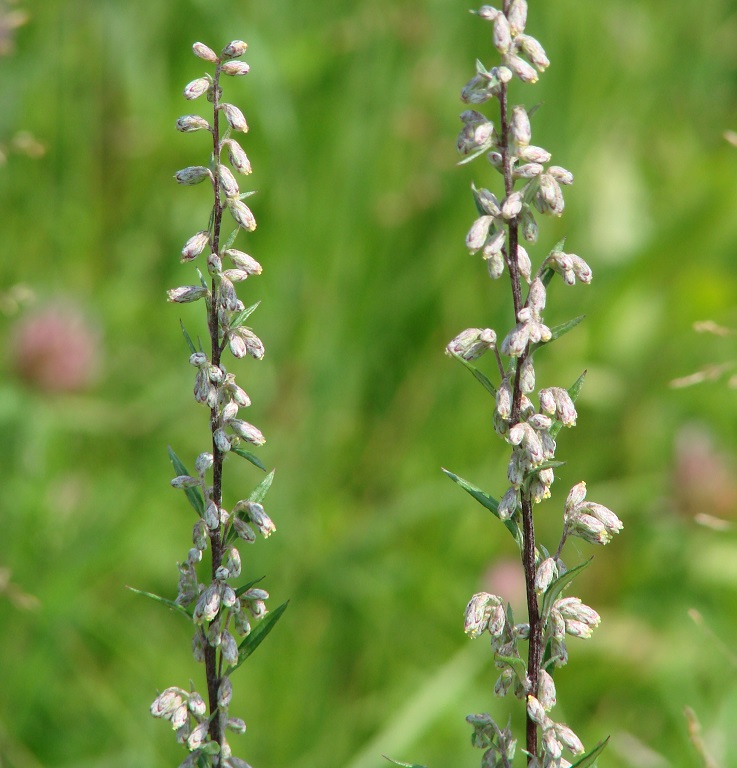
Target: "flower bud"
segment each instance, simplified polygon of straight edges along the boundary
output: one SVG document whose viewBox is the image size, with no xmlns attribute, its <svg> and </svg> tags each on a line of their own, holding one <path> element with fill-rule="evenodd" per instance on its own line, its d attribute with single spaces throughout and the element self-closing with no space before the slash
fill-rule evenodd
<svg viewBox="0 0 737 768">
<path fill-rule="evenodd" d="M 206 119 L 197 115 L 186 115 L 179 118 L 176 122 L 176 129 L 181 132 L 185 133 L 198 131 L 201 130 L 209 130 L 210 126 Z"/>
<path fill-rule="evenodd" d="M 218 58 L 214 51 L 204 44 L 200 42 L 195 42 L 192 47 L 194 54 L 199 58 L 212 63 L 216 62 Z"/>
<path fill-rule="evenodd" d="M 159 694 L 151 705 L 149 710 L 154 717 L 162 717 L 169 718 L 174 711 L 180 707 L 183 701 L 183 695 L 186 695 L 183 690 L 175 687 L 169 687 Z"/>
<path fill-rule="evenodd" d="M 556 704 L 556 688 L 552 676 L 545 670 L 541 668 L 539 676 L 539 681 L 538 698 L 545 712 L 549 712 Z"/>
<path fill-rule="evenodd" d="M 493 217 L 488 215 L 479 217 L 475 220 L 467 234 L 466 239 L 466 246 L 472 255 L 482 248 L 489 234 L 489 228 L 493 221 Z"/>
<path fill-rule="evenodd" d="M 208 470 L 212 467 L 214 460 L 213 455 L 208 452 L 204 452 L 199 454 L 195 462 L 195 468 L 199 475 L 203 475 Z"/>
<path fill-rule="evenodd" d="M 554 727 L 555 733 L 558 740 L 571 752 L 575 755 L 579 755 L 584 753 L 585 749 L 581 741 L 578 737 L 567 725 L 555 723 Z"/>
<path fill-rule="evenodd" d="M 240 538 L 247 543 L 254 543 L 256 539 L 256 536 L 253 530 L 248 524 L 248 523 L 238 517 L 234 517 L 232 522 L 237 533 Z"/>
<path fill-rule="evenodd" d="M 570 185 L 573 183 L 574 179 L 573 174 L 569 171 L 559 166 L 549 166 L 548 172 L 559 184 Z"/>
<path fill-rule="evenodd" d="M 537 39 L 524 34 L 519 34 L 515 39 L 518 48 L 537 69 L 541 73 L 549 66 L 550 62 L 545 53 L 544 49 Z"/>
<path fill-rule="evenodd" d="M 248 206 L 238 199 L 228 199 L 227 204 L 229 210 L 234 219 L 239 226 L 247 231 L 255 231 L 257 224 L 253 214 Z"/>
<path fill-rule="evenodd" d="M 231 164 L 236 170 L 245 175 L 252 173 L 251 164 L 245 152 L 237 141 L 229 139 L 224 142 L 227 148 L 229 160 Z"/>
<path fill-rule="evenodd" d="M 543 148 L 531 145 L 519 149 L 517 154 L 520 160 L 528 163 L 543 164 L 548 162 L 551 158 L 551 154 Z"/>
<path fill-rule="evenodd" d="M 510 487 L 499 502 L 498 511 L 500 519 L 507 520 L 511 518 L 520 506 L 520 496 L 518 488 Z"/>
<path fill-rule="evenodd" d="M 189 696 L 188 702 L 187 702 L 189 710 L 196 716 L 201 716 L 205 714 L 207 710 L 207 707 L 204 700 L 201 695 L 196 692 L 192 692 Z"/>
<path fill-rule="evenodd" d="M 516 36 L 523 32 L 525 28 L 527 15 L 527 4 L 526 0 L 512 0 L 508 9 L 507 15 L 512 35 Z"/>
<path fill-rule="evenodd" d="M 172 487 L 178 489 L 186 489 L 198 486 L 200 481 L 196 478 L 186 475 L 174 477 L 170 482 Z"/>
<path fill-rule="evenodd" d="M 220 105 L 220 107 L 224 114 L 228 123 L 233 130 L 244 132 L 244 133 L 248 131 L 248 126 L 245 117 L 239 108 L 232 104 L 228 103 L 224 103 Z"/>
<path fill-rule="evenodd" d="M 528 114 L 526 110 L 523 106 L 515 106 L 512 111 L 511 130 L 511 138 L 516 147 L 522 148 L 528 146 L 531 139 L 531 126 Z"/>
<path fill-rule="evenodd" d="M 521 80 L 526 83 L 535 84 L 538 80 L 538 73 L 533 67 L 521 58 L 513 54 L 508 54 L 504 56 L 504 64 Z"/>
<path fill-rule="evenodd" d="M 248 47 L 246 43 L 240 40 L 236 40 L 229 43 L 221 52 L 221 57 L 228 59 L 237 58 L 243 55 L 246 51 Z"/>
<path fill-rule="evenodd" d="M 543 725 L 548 718 L 542 705 L 538 699 L 531 695 L 527 695 L 527 713 L 532 721 L 539 725 Z"/>
<path fill-rule="evenodd" d="M 258 446 L 262 445 L 266 442 L 262 433 L 254 426 L 240 419 L 233 419 L 228 422 L 228 426 L 239 436 L 248 442 Z"/>
<path fill-rule="evenodd" d="M 464 624 L 464 631 L 470 638 L 474 639 L 480 636 L 487 629 L 489 620 L 490 610 L 489 605 L 492 601 L 497 600 L 496 596 L 483 592 L 474 595 L 466 606 Z"/>
<path fill-rule="evenodd" d="M 588 264 L 580 257 L 574 254 L 568 254 L 571 264 L 571 268 L 576 278 L 581 282 L 587 284 L 591 282 L 592 278 L 592 271 Z"/>
<path fill-rule="evenodd" d="M 238 734 L 244 734 L 247 728 L 246 723 L 242 719 L 238 718 L 228 718 L 226 724 L 226 728 Z"/>
<path fill-rule="evenodd" d="M 222 657 L 225 662 L 233 667 L 238 661 L 238 647 L 236 642 L 232 635 L 228 631 L 224 631 L 221 636 L 221 644 L 220 648 Z"/>
<path fill-rule="evenodd" d="M 208 289 L 200 285 L 195 286 L 183 286 L 167 290 L 168 301 L 175 303 L 190 303 L 198 300 L 208 295 L 209 293 Z"/>
<path fill-rule="evenodd" d="M 250 68 L 248 64 L 244 62 L 228 61 L 221 66 L 221 71 L 227 75 L 232 76 L 242 76 L 248 74 Z"/>
<path fill-rule="evenodd" d="M 542 561 L 536 572 L 535 579 L 535 591 L 539 594 L 543 594 L 548 588 L 552 582 L 558 575 L 558 570 L 556 562 L 553 558 L 549 557 Z"/>
<path fill-rule="evenodd" d="M 202 77 L 194 80 L 187 84 L 183 92 L 185 99 L 190 100 L 196 99 L 207 91 L 211 84 L 211 79 L 207 77 Z"/>
<path fill-rule="evenodd" d="M 188 708 L 186 703 L 182 703 L 171 715 L 171 721 L 172 729 L 177 730 L 187 723 L 189 716 Z"/>
<path fill-rule="evenodd" d="M 200 254 L 202 252 L 209 242 L 209 233 L 207 230 L 203 230 L 190 237 L 181 251 L 182 257 L 181 261 L 184 262 L 190 261 Z"/>
<path fill-rule="evenodd" d="M 494 19 L 493 34 L 493 43 L 499 53 L 505 54 L 509 51 L 511 44 L 511 34 L 509 22 L 503 13 L 498 13 Z"/>
<path fill-rule="evenodd" d="M 219 164 L 217 168 L 218 179 L 222 190 L 228 198 L 236 198 L 240 193 L 240 191 L 236 180 L 232 173 L 226 166 Z"/>
<path fill-rule="evenodd" d="M 525 241 L 533 243 L 537 242 L 538 232 L 538 227 L 534 215 L 530 209 L 529 206 L 525 205 L 520 215 L 520 222 L 522 231 L 522 235 Z"/>
<path fill-rule="evenodd" d="M 502 202 L 501 212 L 503 217 L 508 220 L 512 219 L 518 215 L 522 209 L 522 193 L 518 191 L 512 193 Z"/>
<path fill-rule="evenodd" d="M 468 361 L 476 359 L 493 347 L 496 341 L 496 335 L 493 330 L 489 329 L 470 328 L 463 331 L 450 342 L 446 347 L 446 353 L 450 355 L 457 355 Z"/>
<path fill-rule="evenodd" d="M 203 551 L 207 548 L 208 537 L 207 530 L 207 525 L 205 520 L 199 519 L 193 527 L 192 540 L 196 548 Z"/>
<path fill-rule="evenodd" d="M 231 448 L 231 443 L 223 429 L 217 429 L 213 434 L 213 438 L 217 448 L 223 453 L 227 453 Z"/>
<path fill-rule="evenodd" d="M 175 178 L 178 183 L 184 185 L 194 185 L 202 182 L 205 178 L 212 177 L 212 175 L 209 169 L 203 166 L 191 166 L 175 172 Z"/>
<path fill-rule="evenodd" d="M 187 746 L 190 751 L 193 751 L 199 749 L 208 740 L 209 720 L 205 720 L 197 725 L 192 731 L 187 740 Z"/>
<path fill-rule="evenodd" d="M 232 249 L 227 249 L 224 252 L 230 259 L 234 266 L 241 270 L 245 271 L 250 275 L 259 275 L 262 271 L 262 265 L 250 256 L 238 250 Z"/>
</svg>

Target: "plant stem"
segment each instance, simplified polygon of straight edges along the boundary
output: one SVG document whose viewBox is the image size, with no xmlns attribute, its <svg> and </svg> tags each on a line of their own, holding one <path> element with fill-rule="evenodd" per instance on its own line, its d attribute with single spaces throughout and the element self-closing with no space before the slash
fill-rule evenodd
<svg viewBox="0 0 737 768">
<path fill-rule="evenodd" d="M 213 171 L 215 175 L 213 180 L 214 196 L 212 243 L 212 252 L 218 254 L 223 207 L 221 203 L 217 173 L 220 150 L 219 111 L 219 86 L 220 64 L 218 63 L 214 77 L 212 139 L 213 137 Z M 222 472 L 224 455 L 215 442 L 214 434 L 221 426 L 219 403 L 211 407 L 210 424 L 212 436 L 213 475 L 212 501 L 219 510 L 222 505 Z M 221 350 L 219 336 L 219 299 L 217 282 L 213 276 L 211 283 L 211 300 L 209 308 L 208 324 L 211 344 L 211 365 L 220 366 Z M 205 663 L 210 713 L 211 717 L 218 710 L 218 690 L 220 682 L 219 671 L 217 667 L 217 649 L 208 643 L 205 652 Z M 223 543 L 222 530 L 220 526 L 210 534 L 211 548 L 211 578 L 214 583 L 216 571 L 222 565 Z M 219 717 L 212 717 L 209 728 L 210 738 L 220 744 L 223 736 Z"/>
<path fill-rule="evenodd" d="M 527 670 L 530 686 L 529 693 L 537 697 L 540 666 L 542 661 L 542 631 L 537 596 L 535 591 L 536 549 L 533 513 L 533 505 L 528 492 L 523 488 L 521 496 L 522 514 L 523 547 L 521 556 L 525 579 L 528 620 L 530 627 Z M 505 192 L 507 198 L 514 190 L 514 180 L 512 170 L 512 154 L 509 147 L 510 137 L 508 94 L 507 84 L 502 84 L 499 96 L 500 105 L 501 145 Z M 515 321 L 522 306 L 521 283 L 517 254 L 519 234 L 517 216 L 509 220 L 506 260 L 511 282 Z M 519 420 L 522 398 L 520 382 L 522 367 L 527 356 L 526 352 L 517 359 L 513 390 L 511 422 L 515 423 Z M 537 755 L 537 725 L 528 715 L 526 726 L 526 748 L 529 754 L 528 763 Z"/>
</svg>

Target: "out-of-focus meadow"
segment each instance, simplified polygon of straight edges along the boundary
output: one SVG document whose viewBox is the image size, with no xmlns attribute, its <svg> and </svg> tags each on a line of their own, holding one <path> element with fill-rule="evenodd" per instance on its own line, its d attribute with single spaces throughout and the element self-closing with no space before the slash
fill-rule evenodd
<svg viewBox="0 0 737 768">
<path fill-rule="evenodd" d="M 183 85 L 204 72 L 189 46 L 198 39 L 218 49 L 235 37 L 248 41 L 249 77 L 226 82 L 228 99 L 245 109 L 258 231 L 238 242 L 266 267 L 242 292 L 245 302 L 263 301 L 252 322 L 267 346 L 266 360 L 233 365 L 254 403 L 248 416 L 269 439 L 259 455 L 278 472 L 267 505 L 279 532 L 247 551 L 246 573 L 264 578 L 274 606 L 290 598 L 290 607 L 268 640 L 236 675 L 234 711 L 249 723 L 234 749 L 257 768 L 370 768 L 384 764 L 381 753 L 439 768 L 478 766 L 464 716 L 473 710 L 520 716 L 518 702 L 493 699 L 494 671 L 486 641 L 470 642 L 462 633 L 463 608 L 473 591 L 488 589 L 520 602 L 514 545 L 498 522 L 440 473 L 441 464 L 496 494 L 505 492 L 506 450 L 491 430 L 490 400 L 462 367 L 442 354 L 445 342 L 467 326 L 510 327 L 508 286 L 487 280 L 482 260 L 467 255 L 463 240 L 474 215 L 469 183 L 496 184 L 488 163 L 455 166 L 460 88 L 473 73 L 475 57 L 494 62 L 488 30 L 460 0 L 350 0 L 326 2 L 166 0 L 22 0 L 1 11 L 28 11 L 28 22 L 13 33 L 16 51 L 0 57 L 0 182 L 2 378 L 0 382 L 0 764 L 5 768 L 138 768 L 176 765 L 183 755 L 168 726 L 147 714 L 157 689 L 202 678 L 190 652 L 190 629 L 180 618 L 126 590 L 126 584 L 174 597 L 177 562 L 188 550 L 193 515 L 182 494 L 169 488 L 168 444 L 189 464 L 207 445 L 207 414 L 191 400 L 192 372 L 178 322 L 201 334 L 200 307 L 167 305 L 164 289 L 192 282 L 194 268 L 178 261 L 183 241 L 207 223 L 207 191 L 175 185 L 174 170 L 207 161 L 204 135 L 176 133 L 174 119 L 193 110 L 181 97 Z M 737 9 L 732 1 L 531 2 L 528 30 L 543 42 L 553 64 L 536 87 L 516 86 L 515 102 L 542 105 L 533 121 L 533 139 L 576 175 L 562 220 L 544 223 L 534 261 L 561 237 L 594 267 L 593 286 L 551 289 L 547 319 L 553 325 L 585 312 L 588 320 L 536 359 L 541 385 L 568 385 L 587 367 L 577 429 L 561 434 L 559 456 L 567 461 L 539 518 L 542 539 L 557 543 L 562 502 L 570 485 L 586 478 L 591 497 L 617 510 L 626 528 L 581 577 L 578 592 L 602 613 L 603 623 L 590 642 L 571 642 L 571 663 L 557 678 L 562 715 L 590 746 L 612 734 L 603 765 L 651 768 L 699 766 L 682 709 L 693 707 L 719 765 L 737 767 L 734 733 L 737 712 L 737 393 L 724 376 L 682 389 L 669 383 L 712 364 L 737 364 L 735 336 L 697 333 L 692 323 L 707 320 L 737 329 L 737 149 L 723 135 L 737 127 Z M 235 459 L 226 465 L 226 507 L 259 480 L 258 470 Z M 583 544 L 569 553 L 571 564 L 592 554 Z"/>
</svg>

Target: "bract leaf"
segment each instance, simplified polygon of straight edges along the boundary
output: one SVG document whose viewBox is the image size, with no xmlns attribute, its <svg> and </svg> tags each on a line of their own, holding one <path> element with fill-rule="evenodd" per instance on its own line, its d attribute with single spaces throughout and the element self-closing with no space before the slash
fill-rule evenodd
<svg viewBox="0 0 737 768">
<path fill-rule="evenodd" d="M 456 354 L 451 355 L 466 367 L 471 373 L 493 397 L 496 397 L 496 388 L 486 375 L 472 364 L 461 356 Z"/>
<path fill-rule="evenodd" d="M 288 606 L 289 601 L 287 601 L 271 612 L 267 613 L 265 617 L 257 624 L 239 646 L 238 662 L 225 673 L 229 675 L 254 653 L 257 648 L 271 631 Z"/>
<path fill-rule="evenodd" d="M 182 615 L 190 621 L 192 618 L 192 614 L 187 609 L 173 601 L 151 593 L 127 586 L 128 589 L 136 594 L 144 596 L 166 606 L 173 611 Z"/>
<path fill-rule="evenodd" d="M 571 768 L 589 768 L 595 765 L 597 759 L 607 745 L 610 737 L 608 737 L 602 741 L 590 752 L 583 756 L 577 761 L 571 765 Z"/>
<path fill-rule="evenodd" d="M 204 516 L 204 501 L 200 489 L 196 487 L 192 487 L 184 490 L 188 500 L 200 517 Z M 176 476 L 185 475 L 190 474 L 183 463 L 169 445 L 168 450 L 169 458 L 175 470 Z"/>
<path fill-rule="evenodd" d="M 256 455 L 239 447 L 231 447 L 231 453 L 234 453 L 242 457 L 250 462 L 263 471 L 267 471 L 265 466 Z"/>
<path fill-rule="evenodd" d="M 568 588 L 577 575 L 590 565 L 594 557 L 567 571 L 552 582 L 544 594 L 541 614 L 544 620 L 548 616 L 554 602 L 563 591 Z"/>
</svg>

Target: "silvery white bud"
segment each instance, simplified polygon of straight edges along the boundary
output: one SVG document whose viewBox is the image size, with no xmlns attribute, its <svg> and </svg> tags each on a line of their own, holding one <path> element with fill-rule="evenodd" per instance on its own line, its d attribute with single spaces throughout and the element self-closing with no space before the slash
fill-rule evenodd
<svg viewBox="0 0 737 768">
<path fill-rule="evenodd" d="M 223 407 L 221 414 L 224 420 L 229 420 L 237 417 L 238 412 L 239 408 L 237 402 L 231 401 Z"/>
<path fill-rule="evenodd" d="M 245 506 L 248 516 L 257 528 L 264 538 L 268 538 L 272 533 L 276 531 L 276 527 L 271 519 L 266 513 L 262 505 L 258 503 L 248 501 Z"/>
<path fill-rule="evenodd" d="M 249 207 L 239 199 L 228 199 L 227 204 L 229 210 L 234 219 L 239 226 L 247 231 L 254 231 L 257 225 L 254 217 Z"/>
<path fill-rule="evenodd" d="M 478 638 L 488 627 L 490 611 L 490 603 L 498 599 L 497 597 L 488 593 L 483 592 L 473 595 L 466 607 L 464 621 L 464 632 L 472 639 Z"/>
<path fill-rule="evenodd" d="M 557 740 L 553 727 L 543 731 L 542 738 L 542 744 L 543 750 L 546 755 L 552 762 L 548 762 L 549 765 L 555 764 L 558 767 L 562 752 L 562 746 Z"/>
<path fill-rule="evenodd" d="M 205 658 L 206 639 L 201 627 L 197 625 L 192 641 L 192 650 L 194 659 L 198 662 L 204 662 Z"/>
<path fill-rule="evenodd" d="M 497 697 L 504 697 L 509 692 L 513 679 L 514 674 L 512 670 L 506 667 L 501 673 L 494 686 L 494 692 Z"/>
<path fill-rule="evenodd" d="M 254 619 L 259 620 L 268 612 L 265 605 L 263 601 L 258 600 L 247 603 L 246 607 L 249 612 Z"/>
<path fill-rule="evenodd" d="M 195 132 L 201 130 L 209 130 L 210 126 L 206 119 L 197 115 L 186 115 L 177 119 L 176 124 L 176 129 L 182 133 Z"/>
<path fill-rule="evenodd" d="M 197 725 L 190 734 L 187 740 L 188 750 L 193 751 L 198 749 L 208 740 L 209 721 L 205 720 Z"/>
<path fill-rule="evenodd" d="M 498 52 L 505 55 L 509 50 L 511 45 L 511 33 L 509 23 L 507 19 L 502 13 L 498 13 L 493 23 L 493 43 Z"/>
<path fill-rule="evenodd" d="M 186 724 L 190 715 L 186 703 L 182 703 L 171 715 L 171 723 L 172 729 L 177 730 Z"/>
<path fill-rule="evenodd" d="M 554 727 L 557 739 L 571 752 L 575 755 L 579 755 L 584 753 L 585 749 L 581 741 L 578 737 L 567 725 L 555 723 Z"/>
<path fill-rule="evenodd" d="M 170 482 L 171 486 L 177 489 L 185 489 L 194 487 L 199 485 L 199 479 L 186 475 L 174 477 Z"/>
<path fill-rule="evenodd" d="M 514 106 L 512 112 L 511 127 L 511 137 L 516 147 L 520 148 L 525 147 L 529 144 L 531 137 L 531 126 L 528 114 L 524 106 Z"/>
<path fill-rule="evenodd" d="M 226 166 L 219 164 L 217 168 L 218 179 L 222 190 L 228 198 L 238 197 L 240 191 L 236 180 L 231 171 Z"/>
<path fill-rule="evenodd" d="M 237 311 L 239 306 L 240 306 L 238 296 L 232 283 L 228 278 L 223 275 L 220 275 L 219 305 L 230 312 Z"/>
<path fill-rule="evenodd" d="M 194 546 L 203 551 L 207 548 L 208 539 L 206 522 L 202 519 L 197 521 L 193 527 L 192 539 Z"/>
<path fill-rule="evenodd" d="M 185 99 L 189 100 L 193 100 L 206 93 L 211 84 L 210 78 L 206 77 L 202 77 L 194 80 L 187 84 L 183 92 Z"/>
<path fill-rule="evenodd" d="M 548 172 L 559 184 L 570 185 L 573 183 L 574 179 L 573 174 L 569 171 L 559 166 L 549 166 Z"/>
<path fill-rule="evenodd" d="M 215 52 L 206 45 L 200 42 L 195 42 L 192 47 L 194 54 L 199 58 L 212 63 L 217 62 L 218 58 Z"/>
<path fill-rule="evenodd" d="M 190 166 L 176 172 L 174 177 L 179 184 L 186 185 L 194 185 L 200 183 L 206 178 L 211 178 L 212 175 L 209 169 L 203 166 Z"/>
<path fill-rule="evenodd" d="M 227 551 L 224 565 L 230 573 L 230 577 L 236 578 L 240 575 L 242 567 L 240 555 L 238 551 L 235 547 L 230 547 Z"/>
<path fill-rule="evenodd" d="M 220 523 L 219 512 L 217 506 L 214 502 L 210 501 L 205 507 L 204 518 L 205 523 L 210 530 L 213 530 L 217 529 Z"/>
<path fill-rule="evenodd" d="M 551 158 L 551 154 L 546 150 L 540 147 L 530 145 L 519 149 L 517 154 L 520 160 L 531 163 L 542 164 L 549 162 Z"/>
<path fill-rule="evenodd" d="M 207 373 L 210 380 L 215 384 L 221 384 L 224 378 L 223 372 L 221 368 L 213 365 L 209 365 L 207 369 Z"/>
<path fill-rule="evenodd" d="M 228 333 L 228 343 L 231 354 L 237 359 L 241 359 L 247 355 L 248 349 L 245 342 L 242 337 L 235 332 Z"/>
<path fill-rule="evenodd" d="M 508 480 L 513 487 L 518 488 L 522 486 L 525 478 L 525 468 L 523 465 L 522 456 L 522 452 L 516 449 L 512 454 L 508 463 L 507 474 Z"/>
<path fill-rule="evenodd" d="M 199 475 L 203 475 L 208 470 L 212 467 L 214 460 L 213 455 L 207 451 L 199 454 L 195 462 L 195 468 Z"/>
<path fill-rule="evenodd" d="M 239 419 L 233 419 L 228 422 L 228 426 L 239 436 L 248 442 L 258 446 L 263 445 L 266 441 L 262 433 L 254 426 L 249 423 Z"/>
<path fill-rule="evenodd" d="M 539 189 L 534 201 L 541 213 L 549 213 L 556 216 L 562 215 L 564 208 L 564 201 L 561 189 L 556 179 L 549 174 L 543 173 L 538 178 Z"/>
<path fill-rule="evenodd" d="M 523 32 L 525 28 L 527 15 L 527 4 L 526 0 L 512 0 L 507 12 L 507 16 L 512 34 L 516 36 Z"/>
<path fill-rule="evenodd" d="M 221 51 L 221 57 L 229 59 L 241 57 L 246 51 L 248 46 L 244 41 L 238 40 L 233 40 Z"/>
<path fill-rule="evenodd" d="M 536 572 L 535 581 L 535 591 L 539 594 L 544 593 L 548 588 L 552 582 L 558 575 L 558 570 L 556 562 L 553 558 L 549 557 L 542 561 Z"/>
<path fill-rule="evenodd" d="M 181 261 L 184 262 L 190 261 L 200 254 L 209 243 L 209 231 L 203 230 L 190 237 L 181 251 L 182 256 Z"/>
<path fill-rule="evenodd" d="M 154 717 L 170 717 L 173 712 L 180 707 L 186 694 L 183 690 L 175 687 L 169 687 L 159 694 L 151 705 L 149 710 Z"/>
<path fill-rule="evenodd" d="M 589 606 L 583 603 L 580 598 L 574 597 L 559 598 L 555 603 L 555 607 L 560 613 L 565 620 L 576 620 L 587 624 L 592 627 L 598 626 L 601 620 L 599 614 Z"/>
<path fill-rule="evenodd" d="M 567 497 L 565 504 L 565 508 L 566 514 L 570 512 L 584 500 L 586 496 L 586 485 L 585 481 L 581 481 L 572 488 Z M 551 405 L 549 401 L 547 405 Z M 550 398 L 552 401 L 552 394 Z M 554 401 L 553 403 L 553 409 L 554 407 Z"/>
<path fill-rule="evenodd" d="M 187 702 L 189 710 L 196 716 L 201 716 L 205 714 L 207 710 L 207 707 L 204 700 L 201 695 L 196 692 L 192 692 L 189 696 L 188 702 Z"/>
<path fill-rule="evenodd" d="M 490 612 L 488 625 L 489 633 L 495 638 L 499 638 L 503 635 L 506 624 L 506 615 L 504 607 L 500 600 L 499 605 L 493 605 Z"/>
<path fill-rule="evenodd" d="M 223 660 L 228 664 L 232 666 L 238 663 L 238 647 L 236 642 L 232 635 L 228 631 L 224 631 L 221 636 L 221 642 L 220 649 Z"/>
<path fill-rule="evenodd" d="M 543 482 L 539 472 L 531 481 L 529 491 L 531 501 L 535 504 L 541 503 L 542 501 L 551 497 L 551 493 L 549 485 Z"/>
<path fill-rule="evenodd" d="M 218 449 L 223 453 L 227 453 L 231 448 L 231 443 L 223 429 L 217 429 L 213 434 L 213 438 L 216 445 Z"/>
<path fill-rule="evenodd" d="M 168 301 L 174 303 L 191 303 L 207 296 L 209 293 L 208 289 L 200 285 L 195 286 L 181 286 L 167 291 Z"/>
<path fill-rule="evenodd" d="M 520 323 L 512 329 L 502 342 L 501 349 L 502 354 L 513 357 L 518 357 L 522 355 L 527 347 L 530 334 L 530 323 Z"/>
<path fill-rule="evenodd" d="M 493 166 L 503 174 L 503 159 L 502 154 L 496 151 L 491 151 L 487 156 L 487 158 L 492 166 Z"/>
<path fill-rule="evenodd" d="M 256 539 L 256 535 L 252 528 L 244 521 L 237 517 L 233 517 L 233 525 L 239 537 L 247 543 L 254 543 Z"/>
<path fill-rule="evenodd" d="M 228 61 L 221 66 L 221 71 L 230 76 L 242 76 L 248 74 L 250 68 L 248 64 L 244 62 Z"/>
<path fill-rule="evenodd" d="M 546 303 L 546 290 L 542 281 L 537 277 L 531 284 L 528 295 L 528 304 L 535 314 L 539 315 L 545 307 Z"/>
<path fill-rule="evenodd" d="M 447 344 L 445 352 L 449 355 L 457 355 L 468 361 L 476 359 L 493 347 L 496 341 L 496 335 L 493 330 L 489 329 L 470 328 L 463 331 Z"/>
<path fill-rule="evenodd" d="M 568 254 L 571 264 L 571 268 L 576 278 L 581 282 L 587 284 L 591 282 L 592 278 L 592 271 L 588 264 L 580 257 L 574 254 Z"/>
<path fill-rule="evenodd" d="M 591 515 L 579 513 L 575 511 L 568 516 L 568 524 L 570 533 L 590 543 L 595 544 L 606 545 L 611 539 L 611 535 L 603 524 Z"/>
<path fill-rule="evenodd" d="M 219 708 L 226 709 L 228 708 L 232 698 L 232 683 L 229 676 L 222 676 L 218 689 L 217 699 Z"/>
<path fill-rule="evenodd" d="M 622 530 L 623 524 L 616 514 L 604 506 L 593 502 L 584 502 L 577 507 L 576 511 L 584 512 L 594 517 L 602 523 L 610 535 L 614 535 Z"/>
<path fill-rule="evenodd" d="M 244 133 L 248 131 L 248 126 L 245 117 L 239 108 L 232 104 L 225 102 L 220 105 L 220 108 L 223 112 L 228 123 L 233 130 L 244 132 Z"/>
<path fill-rule="evenodd" d="M 231 282 L 234 283 L 245 281 L 249 277 L 249 273 L 244 270 L 234 269 L 228 269 L 223 272 L 223 276 Z"/>
<path fill-rule="evenodd" d="M 533 213 L 527 205 L 525 205 L 520 215 L 520 222 L 522 230 L 522 235 L 525 241 L 533 243 L 537 242 L 538 232 L 538 227 Z"/>
<path fill-rule="evenodd" d="M 246 724 L 242 719 L 238 718 L 228 718 L 226 723 L 226 727 L 230 730 L 236 733 L 241 734 L 245 733 L 247 728 Z M 233 768 L 238 768 L 234 763 Z"/>
<path fill-rule="evenodd" d="M 487 215 L 494 217 L 500 216 L 501 211 L 499 202 L 495 195 L 487 189 L 484 188 L 478 189 L 472 186 L 472 190 L 475 198 L 478 204 Z"/>
<path fill-rule="evenodd" d="M 257 275 L 262 273 L 262 267 L 257 261 L 247 254 L 241 251 L 233 249 L 227 249 L 223 253 L 228 256 L 235 267 L 246 272 L 250 275 Z"/>
<path fill-rule="evenodd" d="M 537 177 L 543 172 L 544 168 L 542 164 L 536 163 L 527 163 L 522 165 L 516 166 L 513 170 L 513 177 L 516 178 L 529 179 Z"/>
<path fill-rule="evenodd" d="M 522 193 L 518 191 L 512 193 L 503 201 L 501 211 L 503 217 L 508 220 L 512 219 L 518 215 L 522 209 Z"/>
<path fill-rule="evenodd" d="M 466 239 L 466 246 L 472 255 L 482 248 L 489 234 L 489 228 L 493 221 L 493 217 L 488 215 L 479 217 L 475 220 L 467 234 Z"/>
<path fill-rule="evenodd" d="M 506 520 L 511 518 L 520 506 L 520 496 L 518 488 L 510 487 L 499 502 L 498 511 L 501 520 Z"/>
<path fill-rule="evenodd" d="M 538 74 L 534 67 L 533 67 L 521 58 L 510 53 L 505 55 L 503 59 L 505 66 L 509 68 L 519 79 L 526 83 L 535 84 L 538 80 Z"/>
<path fill-rule="evenodd" d="M 506 375 L 502 380 L 497 390 L 496 399 L 496 410 L 503 419 L 509 419 L 511 415 L 512 403 L 512 391 L 511 384 L 508 377 Z"/>
<path fill-rule="evenodd" d="M 505 263 L 503 253 L 499 252 L 494 252 L 491 256 L 487 257 L 485 254 L 484 259 L 486 260 L 488 273 L 491 279 L 498 279 L 504 272 Z"/>
<path fill-rule="evenodd" d="M 536 67 L 539 72 L 542 72 L 549 66 L 550 62 L 542 46 L 537 39 L 524 34 L 520 34 L 515 37 L 515 42 L 517 46 L 534 66 Z"/>
<path fill-rule="evenodd" d="M 538 698 L 545 712 L 549 712 L 556 704 L 556 689 L 552 676 L 545 670 L 541 668 L 539 676 L 539 681 Z"/>
<path fill-rule="evenodd" d="M 524 360 L 520 369 L 520 388 L 523 393 L 530 393 L 534 391 L 535 387 L 535 373 L 532 356 L 528 356 Z"/>
<path fill-rule="evenodd" d="M 224 142 L 227 148 L 229 160 L 232 166 L 241 173 L 245 175 L 250 174 L 252 170 L 251 164 L 245 152 L 237 141 L 229 139 Z"/>
<path fill-rule="evenodd" d="M 542 726 L 546 722 L 547 718 L 545 711 L 539 700 L 534 695 L 527 695 L 527 712 L 531 720 L 537 724 Z"/>
<path fill-rule="evenodd" d="M 500 229 L 498 232 L 491 234 L 483 247 L 482 256 L 484 260 L 488 260 L 501 253 L 503 247 L 506 239 L 506 229 Z"/>
<path fill-rule="evenodd" d="M 592 628 L 588 625 L 582 622 L 574 620 L 566 620 L 565 625 L 566 629 L 566 633 L 573 637 L 577 637 L 583 639 L 589 639 L 592 635 Z"/>
</svg>

